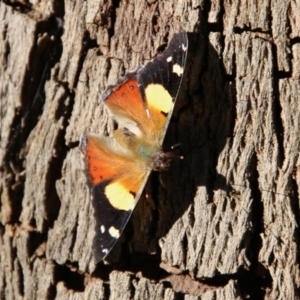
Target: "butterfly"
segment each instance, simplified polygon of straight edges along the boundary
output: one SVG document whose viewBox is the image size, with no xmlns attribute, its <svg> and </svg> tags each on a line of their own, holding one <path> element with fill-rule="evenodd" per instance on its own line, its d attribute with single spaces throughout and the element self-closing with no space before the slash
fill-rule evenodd
<svg viewBox="0 0 300 300">
<path fill-rule="evenodd" d="M 111 136 L 101 136 L 90 133 L 82 135 L 79 146 L 84 156 L 87 179 L 90 189 L 96 224 L 96 230 L 92 248 L 96 264 L 105 258 L 113 247 L 126 225 L 137 202 L 140 197 L 149 175 L 152 170 L 161 171 L 167 169 L 170 163 L 170 155 L 161 150 L 164 137 L 170 120 L 181 82 L 185 66 L 188 44 L 187 32 L 182 31 L 174 34 L 168 46 L 162 54 L 135 71 L 128 73 L 118 81 L 116 85 L 108 87 L 101 99 L 107 108 L 109 113 L 118 125 Z"/>
</svg>

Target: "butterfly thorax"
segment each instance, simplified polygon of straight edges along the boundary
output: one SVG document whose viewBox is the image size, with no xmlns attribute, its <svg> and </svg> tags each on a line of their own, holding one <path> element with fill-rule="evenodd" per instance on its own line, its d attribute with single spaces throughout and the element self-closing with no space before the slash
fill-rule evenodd
<svg viewBox="0 0 300 300">
<path fill-rule="evenodd" d="M 148 161 L 151 157 L 155 155 L 155 154 L 159 149 L 150 145 L 143 143 L 142 143 L 138 145 L 137 152 L 138 154 L 143 160 Z"/>
<path fill-rule="evenodd" d="M 154 147 L 149 145 L 141 144 L 138 149 L 138 153 L 141 158 L 148 163 L 151 169 L 157 171 L 164 171 L 168 169 L 170 165 L 171 160 L 171 156 L 170 153 L 166 153 L 161 150 L 157 147 Z"/>
</svg>

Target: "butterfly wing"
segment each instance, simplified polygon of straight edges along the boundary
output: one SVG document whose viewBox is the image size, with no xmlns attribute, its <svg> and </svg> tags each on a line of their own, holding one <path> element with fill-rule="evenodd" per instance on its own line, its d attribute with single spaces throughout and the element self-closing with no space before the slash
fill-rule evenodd
<svg viewBox="0 0 300 300">
<path fill-rule="evenodd" d="M 151 61 L 138 71 L 137 78 L 139 85 L 142 98 L 146 100 L 150 113 L 150 118 L 153 125 L 148 127 L 154 132 L 155 139 L 161 147 L 174 107 L 181 83 L 185 65 L 188 45 L 187 33 L 183 31 L 173 36 L 166 50 L 162 54 Z M 153 136 L 152 132 L 148 132 L 149 136 Z"/>
<path fill-rule="evenodd" d="M 86 134 L 81 139 L 81 143 L 80 147 L 85 156 L 86 171 L 91 190 L 92 201 L 96 223 L 96 231 L 93 243 L 93 252 L 96 263 L 105 258 L 116 242 L 123 230 L 142 191 L 150 172 L 150 170 L 143 161 L 133 157 L 123 149 L 120 149 L 120 147 L 114 138 L 104 137 L 100 137 L 90 134 Z"/>
<path fill-rule="evenodd" d="M 186 32 L 181 32 L 174 35 L 167 49 L 160 55 L 135 72 L 127 74 L 125 78 L 121 79 L 121 83 L 109 88 L 104 95 L 103 99 L 110 111 L 121 127 L 125 128 L 136 135 L 136 136 L 145 140 L 150 144 L 156 145 L 158 149 L 161 146 L 168 124 L 170 120 L 182 78 L 186 60 L 188 41 Z"/>
</svg>

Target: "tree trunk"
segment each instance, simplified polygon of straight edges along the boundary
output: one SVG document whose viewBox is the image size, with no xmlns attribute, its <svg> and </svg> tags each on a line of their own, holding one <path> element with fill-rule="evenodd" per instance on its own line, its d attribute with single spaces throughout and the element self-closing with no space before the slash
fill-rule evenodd
<svg viewBox="0 0 300 300">
<path fill-rule="evenodd" d="M 0 299 L 285 299 L 300 299 L 299 238 L 299 212 L 300 164 L 299 160 L 300 126 L 300 2 L 295 0 L 251 1 L 154 1 L 103 1 L 48 1 L 42 2 L 0 2 L 1 30 L 0 55 L 0 110 L 1 118 L 0 177 L 1 208 L 0 215 Z M 112 131 L 113 125 L 99 99 L 102 92 L 126 72 L 144 64 L 164 49 L 172 36 L 180 27 L 188 32 L 189 48 L 184 78 L 164 145 L 167 149 L 178 143 L 183 160 L 174 159 L 169 172 L 151 174 L 145 190 L 125 230 L 105 262 L 95 265 L 91 250 L 95 223 L 84 171 L 82 155 L 78 149 L 79 136 L 84 132 L 104 133 Z"/>
</svg>

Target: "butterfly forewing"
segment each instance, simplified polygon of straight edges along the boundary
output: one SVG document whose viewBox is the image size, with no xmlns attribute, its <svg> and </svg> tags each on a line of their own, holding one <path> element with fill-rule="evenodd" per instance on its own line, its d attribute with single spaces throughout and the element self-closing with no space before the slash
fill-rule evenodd
<svg viewBox="0 0 300 300">
<path fill-rule="evenodd" d="M 120 156 L 120 149 L 107 137 L 101 137 L 91 134 L 86 134 L 81 139 L 81 149 L 85 155 L 85 161 L 88 180 L 91 190 L 92 201 L 96 223 L 96 230 L 93 245 L 93 250 L 95 261 L 97 262 L 103 259 L 109 252 L 122 232 L 142 191 L 144 185 L 150 171 L 145 162 L 133 157 L 125 151 Z"/>
<path fill-rule="evenodd" d="M 187 32 L 181 32 L 174 35 L 167 49 L 161 54 L 138 71 L 137 78 L 139 84 L 141 96 L 145 99 L 151 114 L 151 120 L 155 128 L 155 135 L 157 136 L 160 147 L 170 120 L 181 82 L 184 70 L 186 59 L 188 45 Z"/>
<path fill-rule="evenodd" d="M 104 93 L 105 97 L 103 99 L 112 114 L 120 125 L 127 128 L 139 137 L 141 137 L 146 140 L 151 144 L 161 146 L 174 106 L 181 82 L 186 60 L 188 41 L 186 32 L 181 32 L 174 35 L 167 49 L 160 55 L 135 72 L 129 73 L 115 86 L 111 87 Z"/>
</svg>

